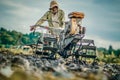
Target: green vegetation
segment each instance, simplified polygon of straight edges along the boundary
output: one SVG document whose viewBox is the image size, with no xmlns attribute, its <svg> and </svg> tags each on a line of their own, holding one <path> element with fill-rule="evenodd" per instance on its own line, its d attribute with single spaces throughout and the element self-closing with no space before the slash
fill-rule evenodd
<svg viewBox="0 0 120 80">
<path fill-rule="evenodd" d="M 111 45 L 110 45 L 108 49 L 108 50 L 104 48 L 98 48 L 97 51 L 98 60 L 106 63 L 119 63 L 120 65 L 120 49 L 114 50 L 116 49 L 113 49 Z"/>
<path fill-rule="evenodd" d="M 4 28 L 0 28 L 0 48 L 4 47 L 5 48 L 10 48 L 11 46 L 22 45 L 32 44 L 36 43 L 37 40 L 39 35 L 41 34 L 39 33 L 37 33 L 37 32 L 33 34 L 34 33 L 24 34 L 23 34 L 14 30 L 12 31 L 10 31 Z"/>
</svg>

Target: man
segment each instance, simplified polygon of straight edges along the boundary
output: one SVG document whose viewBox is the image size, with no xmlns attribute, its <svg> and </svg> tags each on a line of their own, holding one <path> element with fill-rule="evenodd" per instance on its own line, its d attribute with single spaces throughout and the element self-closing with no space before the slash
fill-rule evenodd
<svg viewBox="0 0 120 80">
<path fill-rule="evenodd" d="M 52 2 L 51 0 L 50 7 L 49 11 L 48 11 L 40 18 L 34 26 L 31 26 L 31 30 L 35 29 L 37 27 L 35 25 L 40 25 L 45 21 L 47 21 L 49 25 L 49 27 L 57 28 L 61 28 L 64 29 L 64 18 L 65 14 L 64 16 L 64 11 L 60 9 L 57 2 L 53 0 Z M 52 31 L 52 30 L 51 29 L 51 31 Z"/>
</svg>

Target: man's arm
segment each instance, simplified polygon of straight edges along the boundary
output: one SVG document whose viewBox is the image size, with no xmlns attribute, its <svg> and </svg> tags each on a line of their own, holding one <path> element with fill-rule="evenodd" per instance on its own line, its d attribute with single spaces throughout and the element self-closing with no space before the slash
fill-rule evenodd
<svg viewBox="0 0 120 80">
<path fill-rule="evenodd" d="M 46 19 L 47 21 L 49 11 L 47 12 L 38 20 L 36 24 L 32 26 L 30 26 L 30 31 L 35 30 L 35 29 L 37 26 L 36 25 L 41 25 Z"/>
<path fill-rule="evenodd" d="M 37 22 L 35 25 L 41 25 L 46 19 L 47 21 L 48 13 L 49 12 L 46 12 Z"/>
</svg>

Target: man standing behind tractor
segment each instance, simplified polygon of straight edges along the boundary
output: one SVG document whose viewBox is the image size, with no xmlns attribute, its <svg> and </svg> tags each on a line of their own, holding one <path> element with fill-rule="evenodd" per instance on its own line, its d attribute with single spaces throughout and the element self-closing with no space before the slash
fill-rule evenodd
<svg viewBox="0 0 120 80">
<path fill-rule="evenodd" d="M 47 21 L 49 25 L 49 27 L 51 27 L 56 28 L 61 29 L 59 28 L 64 29 L 64 17 L 65 19 L 64 11 L 59 8 L 58 4 L 55 0 L 51 1 L 50 6 L 49 12 L 48 10 L 39 20 L 38 20 L 36 24 L 30 27 L 32 28 L 30 29 L 31 31 L 37 27 L 35 25 L 40 25 L 45 21 Z M 52 30 L 51 31 L 54 33 Z"/>
</svg>

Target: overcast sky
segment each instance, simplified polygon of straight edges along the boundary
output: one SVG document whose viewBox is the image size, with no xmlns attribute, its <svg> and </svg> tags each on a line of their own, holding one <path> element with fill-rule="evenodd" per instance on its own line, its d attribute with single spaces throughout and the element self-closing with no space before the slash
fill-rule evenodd
<svg viewBox="0 0 120 80">
<path fill-rule="evenodd" d="M 86 37 L 84 38 L 94 39 L 97 46 L 98 47 L 103 47 L 108 48 L 109 45 L 112 45 L 114 49 L 116 49 L 120 48 L 120 0 L 57 0 L 59 4 L 59 7 L 64 10 L 66 19 L 66 21 L 68 20 L 67 16 L 69 12 L 77 11 L 84 12 L 85 16 L 84 20 L 83 18 L 82 26 L 85 26 L 86 28 Z M 49 2 L 50 4 L 51 0 L 0 0 L 0 27 L 3 27 L 9 30 L 16 30 L 20 32 L 26 33 L 30 33 L 29 28 L 30 25 L 34 25 L 47 10 L 48 12 L 49 6 Z M 45 24 L 42 25 L 46 25 L 46 22 Z"/>
</svg>

